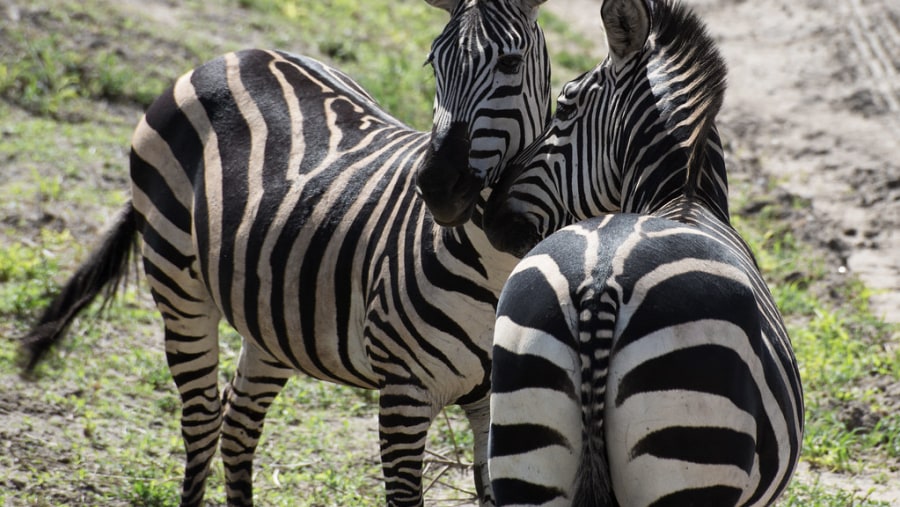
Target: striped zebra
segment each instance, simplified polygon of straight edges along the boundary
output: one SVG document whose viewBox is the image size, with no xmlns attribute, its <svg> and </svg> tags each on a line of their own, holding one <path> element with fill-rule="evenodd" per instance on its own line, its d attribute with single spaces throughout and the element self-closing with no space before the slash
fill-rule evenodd
<svg viewBox="0 0 900 507">
<path fill-rule="evenodd" d="M 276 51 L 248 50 L 221 56 L 183 75 L 151 105 L 134 132 L 130 159 L 133 195 L 96 251 L 68 282 L 23 343 L 32 367 L 82 309 L 105 288 L 116 288 L 139 235 L 144 268 L 154 300 L 164 320 L 166 358 L 182 399 L 181 429 L 187 453 L 181 505 L 201 505 L 212 456 L 220 446 L 229 505 L 252 505 L 252 461 L 267 409 L 291 375 L 301 372 L 318 379 L 379 391 L 379 429 L 387 502 L 391 506 L 422 506 L 422 464 L 428 426 L 444 406 L 457 403 L 465 410 L 475 435 L 475 480 L 481 505 L 493 504 L 486 468 L 490 352 L 495 309 L 500 289 L 517 259 L 492 248 L 480 227 L 467 219 L 483 207 L 487 174 L 530 142 L 547 122 L 550 110 L 549 63 L 543 35 L 536 21 L 540 0 L 427 0 L 451 13 L 450 21 L 433 43 L 429 59 L 437 80 L 432 133 L 414 131 L 389 115 L 350 77 L 315 60 Z M 217 327 L 222 317 L 244 337 L 235 377 L 219 392 Z M 422 200 L 438 192 L 466 203 L 467 216 L 428 211 Z M 459 166 L 467 176 L 449 181 L 443 175 Z"/>
<path fill-rule="evenodd" d="M 497 248 L 526 256 L 514 270 L 500 296 L 493 354 L 489 470 L 497 505 L 752 506 L 772 504 L 786 486 L 796 466 L 802 439 L 804 409 L 798 369 L 784 324 L 750 250 L 729 222 L 725 163 L 714 121 L 723 99 L 726 67 L 700 20 L 681 4 L 668 0 L 605 0 L 600 11 L 611 53 L 603 63 L 565 86 L 554 117 L 542 136 L 515 159 L 487 203 L 484 229 Z"/>
</svg>

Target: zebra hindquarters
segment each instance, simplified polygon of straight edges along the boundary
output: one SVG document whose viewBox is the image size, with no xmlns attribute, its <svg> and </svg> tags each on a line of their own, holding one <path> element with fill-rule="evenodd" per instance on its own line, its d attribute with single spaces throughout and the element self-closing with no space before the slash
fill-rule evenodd
<svg viewBox="0 0 900 507">
<path fill-rule="evenodd" d="M 497 506 L 522 505 L 567 506 L 572 505 L 582 456 L 583 424 L 579 383 L 581 372 L 578 355 L 570 347 L 562 347 L 554 337 L 539 329 L 525 327 L 505 316 L 497 320 L 493 353 L 490 436 L 489 441 L 489 473 Z"/>
<path fill-rule="evenodd" d="M 616 350 L 611 358 L 606 409 L 606 441 L 614 493 L 622 506 L 667 506 L 694 505 L 727 506 L 745 505 L 759 481 L 759 463 L 757 457 L 757 418 L 761 415 L 755 383 L 759 380 L 752 370 L 755 357 L 749 347 L 745 330 L 734 323 L 720 320 L 700 320 L 662 328 Z"/>
</svg>

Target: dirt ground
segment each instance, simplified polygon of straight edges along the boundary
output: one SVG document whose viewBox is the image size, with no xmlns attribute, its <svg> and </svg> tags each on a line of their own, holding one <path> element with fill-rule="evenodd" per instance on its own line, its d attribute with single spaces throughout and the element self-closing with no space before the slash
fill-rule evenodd
<svg viewBox="0 0 900 507">
<path fill-rule="evenodd" d="M 794 196 L 809 204 L 795 214 L 794 233 L 823 252 L 836 276 L 855 272 L 874 292 L 870 300 L 873 311 L 890 322 L 900 322 L 900 0 L 685 0 L 701 15 L 719 45 L 729 67 L 728 92 L 718 121 L 724 141 L 731 144 L 730 177 L 758 179 L 761 190 L 774 183 L 778 190 L 772 194 Z M 900 477 L 880 485 L 860 476 L 852 479 L 802 466 L 796 477 L 801 481 L 839 484 L 843 489 L 872 492 L 870 498 L 900 505 Z M 548 10 L 566 19 L 601 46 L 603 42 L 599 14 L 601 0 L 547 0 Z"/>
</svg>

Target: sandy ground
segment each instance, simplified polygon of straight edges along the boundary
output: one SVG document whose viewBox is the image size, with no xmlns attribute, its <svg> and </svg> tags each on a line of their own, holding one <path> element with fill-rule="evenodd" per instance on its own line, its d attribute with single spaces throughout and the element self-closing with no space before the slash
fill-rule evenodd
<svg viewBox="0 0 900 507">
<path fill-rule="evenodd" d="M 729 85 L 719 123 L 723 138 L 729 145 L 736 177 L 765 179 L 760 189 L 774 182 L 778 193 L 799 197 L 804 204 L 793 224 L 795 233 L 825 253 L 836 276 L 855 272 L 874 292 L 870 300 L 874 311 L 889 321 L 900 322 L 900 0 L 685 0 L 706 22 L 729 66 Z M 900 476 L 880 481 L 816 471 L 802 463 L 795 480 L 836 484 L 900 507 Z M 605 53 L 599 16 L 601 0 L 548 0 L 545 8 L 567 20 L 598 44 L 600 54 Z"/>
</svg>

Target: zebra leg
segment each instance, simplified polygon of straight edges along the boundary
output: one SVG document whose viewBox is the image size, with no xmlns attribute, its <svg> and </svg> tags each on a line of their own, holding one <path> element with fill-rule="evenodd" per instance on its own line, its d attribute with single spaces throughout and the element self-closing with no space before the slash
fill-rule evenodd
<svg viewBox="0 0 900 507">
<path fill-rule="evenodd" d="M 226 492 L 229 506 L 249 506 L 253 505 L 252 488 L 252 468 L 254 455 L 262 430 L 267 410 L 287 381 L 295 373 L 292 369 L 282 367 L 253 345 L 244 340 L 235 377 L 226 387 L 223 397 L 225 411 L 223 420 L 221 449 L 225 470 Z"/>
<path fill-rule="evenodd" d="M 490 416 L 490 397 L 485 398 L 469 405 L 462 406 L 469 421 L 474 438 L 474 472 L 476 489 L 480 506 L 485 507 L 495 505 L 488 472 L 487 457 Z"/>
<path fill-rule="evenodd" d="M 381 444 L 381 456 L 386 489 L 387 503 L 389 507 L 417 507 L 423 505 L 422 478 L 423 459 L 427 433 L 435 415 L 436 410 L 427 392 L 413 388 L 408 385 L 388 385 L 380 391 L 379 431 Z"/>
<path fill-rule="evenodd" d="M 211 305 L 201 308 L 190 308 L 201 306 L 196 299 L 192 305 L 175 310 L 167 304 L 167 299 L 154 290 L 154 295 L 165 320 L 165 345 L 168 364 L 182 400 L 181 430 L 186 452 L 186 460 L 181 503 L 183 507 L 201 505 L 205 491 L 205 482 L 209 472 L 209 466 L 218 444 L 221 421 L 221 401 L 219 397 L 217 381 L 218 369 L 218 328 L 219 314 Z"/>
</svg>

